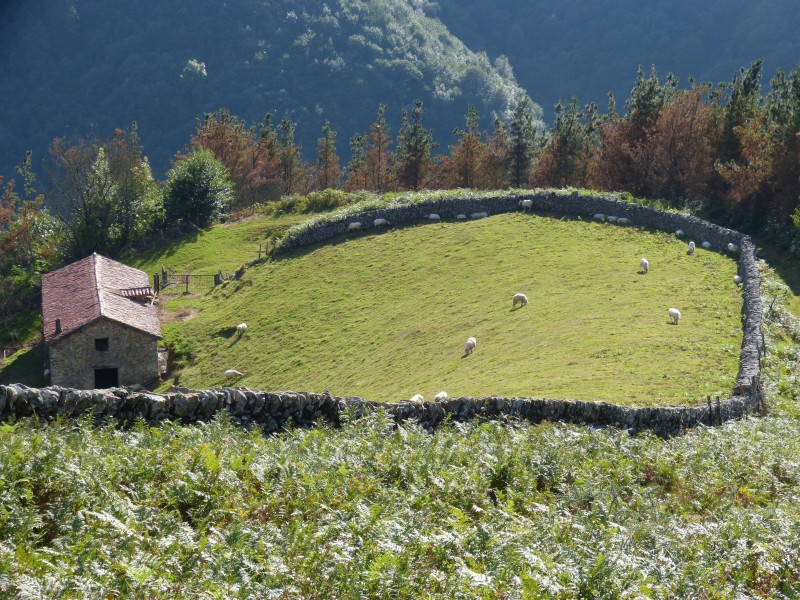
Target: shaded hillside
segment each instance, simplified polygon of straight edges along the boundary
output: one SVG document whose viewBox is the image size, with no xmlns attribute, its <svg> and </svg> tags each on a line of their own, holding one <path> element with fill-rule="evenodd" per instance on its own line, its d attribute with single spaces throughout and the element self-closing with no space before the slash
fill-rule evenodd
<svg viewBox="0 0 800 600">
<path fill-rule="evenodd" d="M 572 0 L 509 0 L 504 2 L 440 0 L 437 15 L 451 31 L 476 51 L 486 51 L 490 56 L 507 55 L 521 84 L 535 93 L 535 98 L 550 115 L 555 102 L 577 96 L 584 101 L 596 101 L 604 110 L 608 91 L 613 91 L 619 100 L 627 98 L 637 67 L 655 64 L 660 73 L 674 72 L 685 82 L 691 74 L 698 80 L 729 81 L 734 71 L 760 57 L 765 59 L 765 74 L 768 80 L 778 67 L 789 71 L 798 61 L 796 33 L 800 25 L 800 12 L 793 1 L 713 0 L 707 3 L 688 0 L 656 0 L 644 4 L 630 0 L 602 0 L 591 2 Z"/>
<path fill-rule="evenodd" d="M 396 132 L 401 111 L 419 97 L 425 102 L 425 120 L 443 146 L 451 141 L 452 129 L 462 124 L 468 104 L 476 103 L 489 129 L 491 111 L 506 111 L 520 91 L 506 62 L 491 65 L 485 55 L 472 53 L 436 20 L 428 17 L 419 2 L 333 0 L 298 3 L 287 0 L 176 0 L 165 4 L 91 0 L 13 0 L 0 8 L 0 94 L 4 100 L 3 126 L 0 130 L 0 174 L 10 175 L 28 148 L 35 150 L 34 163 L 38 170 L 53 136 L 86 136 L 94 127 L 99 135 L 107 138 L 115 128 L 137 121 L 144 146 L 157 174 L 163 174 L 175 152 L 184 148 L 199 116 L 222 107 L 252 123 L 259 123 L 268 111 L 279 118 L 288 113 L 300 125 L 296 136 L 310 158 L 314 155 L 316 141 L 326 118 L 339 133 L 339 153 L 345 153 L 349 136 L 367 129 L 380 102 L 390 105 L 387 115 Z"/>
</svg>

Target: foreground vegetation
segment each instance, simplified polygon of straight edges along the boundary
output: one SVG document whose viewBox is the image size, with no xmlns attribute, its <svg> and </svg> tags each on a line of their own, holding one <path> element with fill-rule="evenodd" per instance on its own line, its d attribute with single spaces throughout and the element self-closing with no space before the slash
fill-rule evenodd
<svg viewBox="0 0 800 600">
<path fill-rule="evenodd" d="M 411 426 L 396 429 L 379 414 L 335 430 L 324 427 L 266 438 L 257 431 L 245 432 L 223 419 L 205 426 L 138 426 L 130 431 L 65 422 L 42 427 L 31 421 L 0 427 L 1 511 L 0 518 L 0 592 L 20 598 L 99 598 L 111 593 L 141 597 L 405 598 L 426 597 L 675 598 L 793 597 L 800 589 L 799 431 L 796 420 L 781 418 L 756 419 L 693 432 L 670 441 L 616 431 L 547 424 L 536 426 L 496 423 L 445 428 L 432 436 Z"/>
</svg>

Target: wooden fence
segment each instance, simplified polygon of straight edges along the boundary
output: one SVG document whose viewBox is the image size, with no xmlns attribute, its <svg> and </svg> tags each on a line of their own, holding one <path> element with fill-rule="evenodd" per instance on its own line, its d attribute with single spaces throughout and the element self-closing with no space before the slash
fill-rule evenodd
<svg viewBox="0 0 800 600">
<path fill-rule="evenodd" d="M 162 266 L 161 273 L 154 273 L 154 291 L 158 294 L 204 292 L 220 284 L 223 278 L 221 274 L 179 274 L 166 267 Z"/>
</svg>

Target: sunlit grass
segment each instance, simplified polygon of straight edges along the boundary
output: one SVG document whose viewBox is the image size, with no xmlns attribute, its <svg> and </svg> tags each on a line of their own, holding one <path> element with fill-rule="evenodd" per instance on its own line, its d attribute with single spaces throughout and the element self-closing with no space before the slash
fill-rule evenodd
<svg viewBox="0 0 800 600">
<path fill-rule="evenodd" d="M 451 395 L 487 395 L 561 397 L 644 405 L 702 402 L 708 394 L 726 396 L 735 381 L 741 342 L 741 292 L 731 281 L 737 269 L 735 261 L 718 253 L 702 251 L 687 257 L 684 243 L 667 234 L 605 224 L 508 213 L 480 221 L 427 224 L 348 238 L 294 253 L 248 269 L 241 281 L 229 282 L 204 297 L 182 299 L 169 305 L 201 311 L 194 319 L 165 327 L 166 339 L 190 350 L 193 362 L 180 373 L 180 384 L 198 388 L 220 385 L 224 369 L 235 368 L 246 374 L 240 383 L 255 389 L 329 390 L 337 395 L 357 395 L 376 400 L 397 400 L 421 393 L 429 398 L 444 388 Z M 520 290 L 529 296 L 529 306 L 511 311 L 511 296 Z M 678 327 L 668 324 L 667 308 L 678 307 L 683 315 Z M 475 354 L 464 358 L 464 341 L 473 335 L 479 342 Z M 237 341 L 231 329 L 242 320 L 250 325 L 246 335 Z M 650 274 L 639 273 L 639 257 L 650 259 Z"/>
</svg>

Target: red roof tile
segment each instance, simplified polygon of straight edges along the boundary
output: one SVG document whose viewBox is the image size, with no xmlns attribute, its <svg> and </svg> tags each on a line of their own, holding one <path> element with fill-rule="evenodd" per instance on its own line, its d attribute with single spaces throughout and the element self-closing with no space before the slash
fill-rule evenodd
<svg viewBox="0 0 800 600">
<path fill-rule="evenodd" d="M 134 328 L 159 338 L 162 337 L 158 316 L 154 306 L 143 304 L 125 296 L 125 290 L 149 287 L 148 275 L 143 272 L 97 254 L 83 259 L 43 276 L 42 283 L 43 324 L 46 344 L 51 344 L 78 329 L 103 317 Z M 56 319 L 60 319 L 61 331 L 56 334 Z"/>
</svg>

